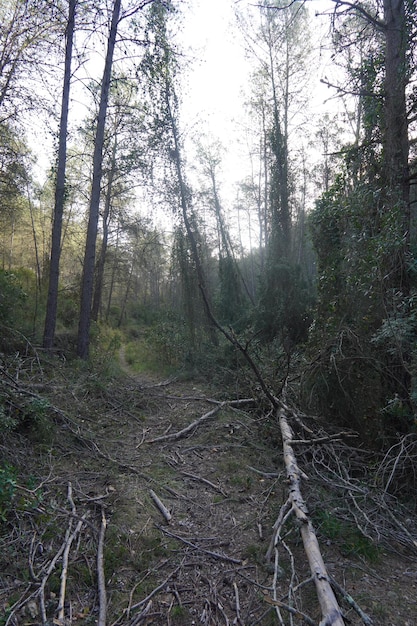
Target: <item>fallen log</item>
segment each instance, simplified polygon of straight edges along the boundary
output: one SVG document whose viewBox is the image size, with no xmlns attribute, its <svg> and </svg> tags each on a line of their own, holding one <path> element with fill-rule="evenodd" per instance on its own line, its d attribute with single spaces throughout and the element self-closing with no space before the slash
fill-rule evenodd
<svg viewBox="0 0 417 626">
<path fill-rule="evenodd" d="M 305 552 L 309 563 L 311 573 L 315 584 L 318 600 L 321 608 L 322 618 L 319 626 L 345 626 L 341 611 L 331 586 L 329 578 L 321 553 L 314 527 L 309 517 L 307 507 L 301 492 L 300 481 L 303 475 L 298 466 L 292 446 L 293 433 L 285 415 L 285 411 L 282 407 L 278 413 L 279 421 L 282 437 L 284 458 L 289 486 L 289 501 L 298 522 Z"/>
</svg>

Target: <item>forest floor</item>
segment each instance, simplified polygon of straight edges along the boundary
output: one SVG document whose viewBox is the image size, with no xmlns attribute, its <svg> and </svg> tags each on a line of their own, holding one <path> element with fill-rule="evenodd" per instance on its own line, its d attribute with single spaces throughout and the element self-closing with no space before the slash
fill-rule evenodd
<svg viewBox="0 0 417 626">
<path fill-rule="evenodd" d="M 20 392 L 48 398 L 57 425 L 50 432 L 40 417 L 36 432 L 6 435 L 1 443 L 2 458 L 18 470 L 12 511 L 6 508 L 5 472 L 0 478 L 0 514 L 0 625 L 97 624 L 101 607 L 106 606 L 108 625 L 226 625 L 319 624 L 320 611 L 296 523 L 291 517 L 283 527 L 281 538 L 269 561 L 265 559 L 275 521 L 288 495 L 278 424 L 252 402 L 231 403 L 207 385 L 129 374 L 122 354 L 123 375 L 104 384 L 91 373 L 70 382 L 65 364 L 54 368 L 53 380 L 44 381 L 42 373 L 34 372 L 26 386 L 19 377 Z M 417 551 L 392 540 L 382 528 L 380 545 L 354 530 L 332 488 L 315 480 L 303 482 L 303 492 L 313 518 L 328 572 L 367 615 L 360 614 L 338 593 L 347 625 L 412 626 L 417 624 Z M 400 524 L 408 538 L 417 526 L 413 512 Z M 99 583 L 102 562 L 104 566 L 105 600 Z M 279 601 L 295 610 L 278 607 Z"/>
</svg>

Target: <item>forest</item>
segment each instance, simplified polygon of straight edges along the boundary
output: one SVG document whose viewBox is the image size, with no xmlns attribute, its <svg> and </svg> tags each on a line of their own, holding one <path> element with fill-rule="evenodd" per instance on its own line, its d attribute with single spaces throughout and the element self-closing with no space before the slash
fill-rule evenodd
<svg viewBox="0 0 417 626">
<path fill-rule="evenodd" d="M 233 106 L 233 117 L 216 136 L 205 111 L 190 120 L 190 82 L 198 64 L 204 81 L 204 44 L 193 50 L 187 38 L 193 14 L 209 0 L 2 0 L 0 10 L 0 626 L 92 624 L 223 624 L 410 625 L 416 622 L 417 475 L 417 12 L 414 0 L 225 0 L 211 4 L 210 21 L 225 19 L 219 4 L 229 7 L 227 31 L 240 55 L 245 84 Z M 228 92 L 218 76 L 218 106 Z"/>
</svg>

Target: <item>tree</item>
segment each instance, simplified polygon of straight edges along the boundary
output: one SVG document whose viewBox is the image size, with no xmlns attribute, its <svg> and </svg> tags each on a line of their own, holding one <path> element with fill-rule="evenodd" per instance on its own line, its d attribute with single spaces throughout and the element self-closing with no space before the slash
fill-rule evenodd
<svg viewBox="0 0 417 626">
<path fill-rule="evenodd" d="M 413 288 L 411 280 L 409 147 L 407 109 L 407 87 L 412 75 L 409 59 L 412 42 L 410 23 L 412 15 L 411 5 L 401 0 L 384 0 L 383 6 L 375 2 L 368 10 L 361 3 L 337 2 L 336 13 L 345 20 L 360 20 L 366 25 L 367 42 L 355 56 L 361 63 L 349 70 L 356 82 L 361 114 L 361 128 L 354 145 L 346 147 L 344 165 L 335 182 L 319 201 L 312 217 L 313 236 L 318 258 L 318 306 L 310 345 L 326 345 L 312 370 L 316 397 L 322 400 L 320 407 L 352 423 L 372 437 L 408 429 L 413 408 L 413 343 L 414 339 Z M 330 409 L 328 392 L 316 381 L 320 380 L 333 390 L 338 389 L 337 397 Z M 346 40 L 339 39 L 339 49 L 346 47 Z M 329 367 L 328 354 L 330 349 L 333 356 Z M 378 418 L 373 422 L 368 419 L 370 415 Z M 373 38 L 373 47 L 367 44 Z"/>
<path fill-rule="evenodd" d="M 248 47 L 258 66 L 254 82 L 256 90 L 252 99 L 252 111 L 256 114 L 263 137 L 260 147 L 259 156 L 264 168 L 258 168 L 262 175 L 264 188 L 262 192 L 258 182 L 259 196 L 263 193 L 266 219 L 266 225 L 260 222 L 266 244 L 264 269 L 259 292 L 259 303 L 256 325 L 266 342 L 276 338 L 286 343 L 305 339 L 309 320 L 304 310 L 308 303 L 306 282 L 296 260 L 304 257 L 299 250 L 299 242 L 295 245 L 293 226 L 297 208 L 303 197 L 302 193 L 297 194 L 295 171 L 295 152 L 291 145 L 291 141 L 295 144 L 298 130 L 305 122 L 303 112 L 308 98 L 306 60 L 309 47 L 307 12 L 303 4 L 296 2 L 288 3 L 278 2 L 264 2 L 259 5 L 258 28 L 254 31 L 253 22 L 243 27 Z M 304 167 L 301 161 L 297 167 Z"/>
<path fill-rule="evenodd" d="M 0 123 L 12 119 L 17 120 L 19 111 L 23 109 L 28 110 L 32 105 L 36 96 L 36 89 L 32 88 L 39 77 L 39 71 L 46 68 L 46 60 L 52 47 L 52 32 L 59 32 L 59 7 L 58 3 L 41 2 L 37 0 L 7 0 L 1 4 L 0 13 Z"/>
<path fill-rule="evenodd" d="M 178 108 L 178 101 L 174 79 L 178 65 L 177 58 L 168 36 L 167 17 L 174 10 L 172 5 L 155 3 L 151 8 L 150 14 L 153 37 L 143 62 L 143 69 L 147 74 L 153 102 L 156 131 L 155 139 L 164 150 L 166 157 L 165 162 L 171 169 L 170 175 L 171 180 L 166 180 L 167 186 L 171 186 L 170 199 L 181 216 L 187 237 L 186 249 L 190 249 L 206 320 L 209 336 L 214 346 L 218 343 L 212 319 L 211 295 L 203 260 L 204 237 L 200 234 L 199 221 L 194 208 L 192 189 L 187 181 L 182 137 L 179 129 Z"/>
<path fill-rule="evenodd" d="M 121 7 L 121 0 L 114 0 L 110 29 L 107 42 L 107 49 L 102 81 L 93 156 L 93 175 L 90 200 L 89 215 L 83 267 L 81 303 L 78 329 L 77 354 L 80 358 L 87 359 L 89 354 L 90 329 L 91 321 L 91 311 L 96 252 L 96 245 L 101 189 L 103 148 L 105 135 L 105 126 L 115 45 Z"/>
<path fill-rule="evenodd" d="M 71 64 L 77 0 L 69 0 L 66 34 L 65 64 L 61 108 L 61 112 L 59 132 L 58 157 L 52 234 L 48 292 L 43 341 L 43 347 L 49 350 L 53 347 L 55 333 L 58 299 L 61 248 L 62 226 L 65 198 L 66 163 L 67 157 L 67 139 L 69 102 L 71 78 Z"/>
<path fill-rule="evenodd" d="M 201 165 L 205 183 L 201 194 L 204 201 L 208 204 L 210 213 L 214 214 L 217 233 L 218 263 L 218 275 L 219 291 L 217 305 L 219 319 L 223 324 L 231 325 L 237 330 L 239 325 L 241 325 L 245 301 L 244 290 L 251 301 L 252 297 L 247 287 L 239 268 L 230 232 L 221 202 L 218 178 L 221 161 L 221 148 L 219 143 L 214 142 L 208 145 L 199 142 L 197 152 L 198 159 Z"/>
<path fill-rule="evenodd" d="M 108 113 L 108 127 L 106 133 L 103 158 L 103 209 L 101 213 L 102 231 L 99 254 L 96 266 L 94 290 L 92 308 L 92 319 L 97 321 L 102 299 L 104 272 L 109 237 L 111 233 L 111 224 L 116 221 L 127 204 L 132 202 L 132 198 L 135 189 L 139 187 L 145 177 L 145 172 L 149 172 L 151 166 L 145 161 L 148 139 L 147 128 L 142 104 L 138 101 L 136 84 L 122 75 L 117 75 L 115 79 L 115 87 L 111 89 Z"/>
<path fill-rule="evenodd" d="M 25 205 L 24 198 L 28 176 L 26 157 L 28 150 L 24 143 L 19 139 L 15 130 L 4 122 L 0 127 L 0 219 L 2 238 L 2 268 L 11 270 L 14 265 L 13 242 L 17 224 L 24 210 Z"/>
</svg>

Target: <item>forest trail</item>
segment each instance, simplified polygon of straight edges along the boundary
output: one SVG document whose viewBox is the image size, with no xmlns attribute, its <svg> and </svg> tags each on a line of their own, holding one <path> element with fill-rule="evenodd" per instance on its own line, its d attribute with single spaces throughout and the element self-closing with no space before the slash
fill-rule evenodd
<svg viewBox="0 0 417 626">
<path fill-rule="evenodd" d="M 128 624 L 237 624 L 249 626 L 280 623 L 272 598 L 293 606 L 292 592 L 297 596 L 297 607 L 317 624 L 321 618 L 312 583 L 303 585 L 310 575 L 295 523 L 291 521 L 286 530 L 285 541 L 271 562 L 266 563 L 265 556 L 272 534 L 272 527 L 286 498 L 286 478 L 278 426 L 274 429 L 260 410 L 257 418 L 253 404 L 237 406 L 219 405 L 225 400 L 203 385 L 132 374 L 121 350 L 120 363 L 145 402 L 142 424 L 127 419 L 117 456 L 128 468 L 116 478 L 114 487 L 119 496 L 113 519 L 115 526 L 129 527 L 133 552 L 146 562 L 146 571 L 141 574 L 152 581 Z M 342 555 L 336 540 L 321 536 L 322 549 L 329 573 L 352 594 L 363 610 L 371 616 L 374 624 L 410 626 L 417 622 L 416 580 L 417 571 L 407 563 L 388 554 L 380 555 L 377 564 L 362 557 Z M 299 614 L 291 615 L 282 607 L 279 611 L 284 624 L 305 624 Z M 362 624 L 361 620 L 352 608 L 346 607 L 348 624 Z M 169 512 L 169 522 L 153 501 L 152 492 Z M 138 578 L 136 573 L 124 586 L 133 587 Z M 152 595 L 162 582 L 162 590 Z"/>
<path fill-rule="evenodd" d="M 42 505 L 39 534 L 44 553 L 32 552 L 34 521 L 26 536 L 21 528 L 20 536 L 31 556 L 33 571 L 40 569 L 45 553 L 54 554 L 72 514 L 65 497 L 66 485 L 72 485 L 72 499 L 78 519 L 85 515 L 88 520 L 68 565 L 67 613 L 73 616 L 62 624 L 97 624 L 96 545 L 101 516 L 105 516 L 104 565 L 107 599 L 107 625 L 225 625 L 319 624 L 320 613 L 296 523 L 292 519 L 284 526 L 283 541 L 269 563 L 265 559 L 274 523 L 288 495 L 278 426 L 253 402 L 229 402 L 205 385 L 131 374 L 121 351 L 120 360 L 126 375 L 103 385 L 92 376 L 73 386 L 54 384 L 53 405 L 68 408 L 68 396 L 72 396 L 71 418 L 64 417 L 52 457 Z M 375 626 L 411 626 L 417 623 L 417 561 L 382 550 L 376 555 L 348 554 L 330 513 L 322 508 L 326 493 L 318 493 L 316 483 L 304 483 L 305 497 L 317 523 L 321 548 L 330 575 L 350 593 Z M 0 600 L 5 607 L 5 589 L 20 579 L 22 570 L 14 569 L 6 550 L 0 563 L 4 585 Z M 39 614 L 25 602 L 6 625 L 39 624 Z M 49 577 L 45 593 L 45 607 L 56 605 L 59 571 Z M 346 623 L 358 626 L 364 622 L 345 601 Z M 300 616 L 307 613 L 310 623 Z M 61 499 L 57 513 L 58 491 Z"/>
</svg>

